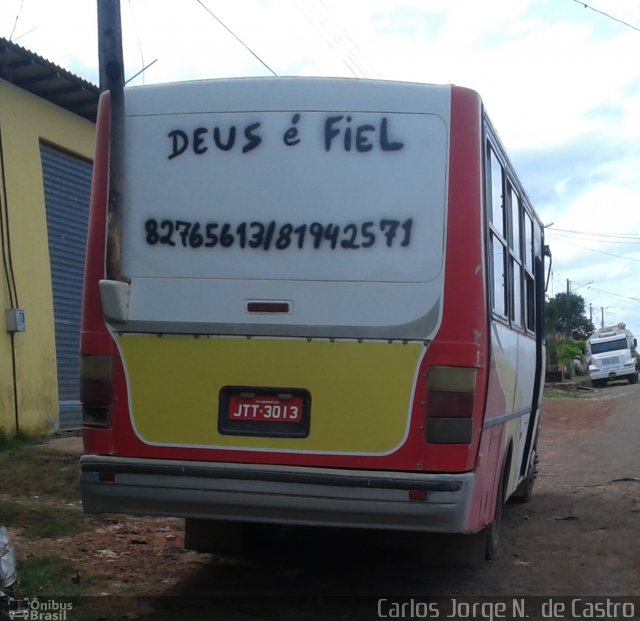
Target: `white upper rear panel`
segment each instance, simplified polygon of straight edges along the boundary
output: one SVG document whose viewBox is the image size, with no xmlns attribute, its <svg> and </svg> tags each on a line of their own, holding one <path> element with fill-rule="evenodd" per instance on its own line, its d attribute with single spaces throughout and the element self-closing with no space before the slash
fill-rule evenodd
<svg viewBox="0 0 640 621">
<path fill-rule="evenodd" d="M 442 302 L 450 113 L 450 87 L 349 80 L 279 78 L 208 81 L 135 88 L 126 91 L 123 273 L 132 280 L 129 313 L 130 329 L 199 332 L 388 338 L 430 338 L 437 326 Z M 253 300 L 287 300 L 290 312 L 280 315 L 247 313 L 247 302 Z"/>
</svg>

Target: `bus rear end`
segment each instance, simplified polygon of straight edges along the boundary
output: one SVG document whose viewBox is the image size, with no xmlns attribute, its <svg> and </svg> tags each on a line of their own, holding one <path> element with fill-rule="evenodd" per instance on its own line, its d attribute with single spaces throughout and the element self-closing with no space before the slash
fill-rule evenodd
<svg viewBox="0 0 640 621">
<path fill-rule="evenodd" d="M 488 331 L 482 191 L 481 102 L 474 92 L 453 87 L 343 80 L 277 78 L 225 80 L 133 88 L 126 91 L 122 226 L 116 232 L 123 278 L 109 279 L 105 271 L 109 100 L 101 102 L 86 276 L 82 350 L 85 455 L 81 463 L 82 494 L 85 511 L 185 517 L 188 524 L 263 523 L 345 526 L 470 534 L 486 527 L 494 518 L 504 439 L 499 425 L 483 430 L 488 382 Z"/>
</svg>

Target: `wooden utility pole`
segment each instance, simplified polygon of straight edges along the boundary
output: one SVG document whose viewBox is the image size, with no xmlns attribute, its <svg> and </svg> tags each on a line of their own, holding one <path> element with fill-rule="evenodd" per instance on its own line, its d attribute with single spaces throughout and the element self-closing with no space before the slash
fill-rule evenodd
<svg viewBox="0 0 640 621">
<path fill-rule="evenodd" d="M 121 252 L 122 200 L 124 145 L 124 63 L 123 59 L 120 2 L 119 0 L 97 0 L 100 91 L 109 91 L 110 101 L 110 139 L 109 162 L 108 222 L 106 260 L 106 277 L 111 280 L 124 280 L 121 271 Z"/>
<path fill-rule="evenodd" d="M 121 91 L 124 86 L 124 75 L 121 26 L 120 0 L 97 0 L 98 34 L 99 72 L 100 91 L 112 91 L 118 87 Z"/>
</svg>

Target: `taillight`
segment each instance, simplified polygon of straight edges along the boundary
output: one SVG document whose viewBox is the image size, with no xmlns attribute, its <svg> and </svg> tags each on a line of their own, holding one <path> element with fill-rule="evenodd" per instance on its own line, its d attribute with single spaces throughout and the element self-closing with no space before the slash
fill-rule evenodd
<svg viewBox="0 0 640 621">
<path fill-rule="evenodd" d="M 468 444 L 472 440 L 474 395 L 476 379 L 476 368 L 435 366 L 430 369 L 426 406 L 427 412 L 426 441 L 430 443 L 443 444 Z"/>
<path fill-rule="evenodd" d="M 81 357 L 80 366 L 81 389 L 80 394 L 82 405 L 82 419 L 83 425 L 91 427 L 110 427 L 110 412 L 113 399 L 113 360 L 111 356 L 93 356 L 87 355 Z"/>
</svg>

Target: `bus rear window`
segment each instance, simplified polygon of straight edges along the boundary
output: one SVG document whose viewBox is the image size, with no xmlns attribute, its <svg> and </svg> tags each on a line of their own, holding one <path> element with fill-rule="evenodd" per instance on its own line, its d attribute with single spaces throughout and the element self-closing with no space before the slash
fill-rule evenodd
<svg viewBox="0 0 640 621">
<path fill-rule="evenodd" d="M 447 191 L 447 127 L 441 118 L 433 114 L 376 113 L 355 111 L 287 112 L 266 110 L 254 112 L 173 114 L 133 116 L 127 120 L 126 168 L 125 189 L 127 204 L 124 226 L 124 270 L 130 278 L 265 279 L 300 281 L 428 282 L 441 275 Z"/>
</svg>

